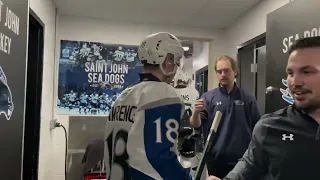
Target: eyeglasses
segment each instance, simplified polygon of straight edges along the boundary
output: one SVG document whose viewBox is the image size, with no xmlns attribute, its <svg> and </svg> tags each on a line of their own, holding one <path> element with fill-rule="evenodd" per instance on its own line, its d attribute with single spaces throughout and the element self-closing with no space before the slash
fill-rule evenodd
<svg viewBox="0 0 320 180">
<path fill-rule="evenodd" d="M 217 73 L 222 74 L 224 71 L 225 74 L 229 74 L 231 71 L 231 69 L 227 68 L 225 69 L 221 69 L 217 70 Z"/>
</svg>

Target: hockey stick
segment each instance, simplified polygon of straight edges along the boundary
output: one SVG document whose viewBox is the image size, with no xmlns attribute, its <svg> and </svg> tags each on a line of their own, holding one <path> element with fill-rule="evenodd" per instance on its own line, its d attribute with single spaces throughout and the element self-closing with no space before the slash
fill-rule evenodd
<svg viewBox="0 0 320 180">
<path fill-rule="evenodd" d="M 206 154 L 210 151 L 211 151 L 212 147 L 213 136 L 213 132 L 217 132 L 218 127 L 222 116 L 222 113 L 219 111 L 217 111 L 215 115 L 214 119 L 212 123 L 208 137 L 206 141 L 205 146 L 203 152 L 203 154 L 200 160 L 200 162 L 198 166 L 195 175 L 195 179 L 193 180 L 200 180 L 206 162 L 205 161 Z"/>
</svg>

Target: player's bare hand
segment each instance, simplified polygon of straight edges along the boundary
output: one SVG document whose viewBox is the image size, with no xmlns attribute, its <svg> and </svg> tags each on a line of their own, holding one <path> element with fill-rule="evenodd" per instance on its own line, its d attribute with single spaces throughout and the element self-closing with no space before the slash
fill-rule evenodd
<svg viewBox="0 0 320 180">
<path fill-rule="evenodd" d="M 209 180 L 222 180 L 219 178 L 214 176 L 210 176 L 206 179 Z"/>
<path fill-rule="evenodd" d="M 204 104 L 205 102 L 203 98 L 196 100 L 194 104 L 194 113 L 196 114 L 204 110 Z"/>
</svg>

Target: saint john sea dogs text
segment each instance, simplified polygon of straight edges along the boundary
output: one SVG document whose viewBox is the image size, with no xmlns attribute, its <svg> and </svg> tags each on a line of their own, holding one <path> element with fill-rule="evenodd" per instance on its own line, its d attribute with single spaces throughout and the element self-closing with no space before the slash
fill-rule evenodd
<svg viewBox="0 0 320 180">
<path fill-rule="evenodd" d="M 127 64 L 119 64 L 113 63 L 109 64 L 101 62 L 86 62 L 85 65 L 85 70 L 88 74 L 88 82 L 91 83 L 102 83 L 113 84 L 116 86 L 121 86 L 125 83 L 125 79 L 124 78 L 125 74 L 128 74 L 128 70 L 129 68 Z"/>
<path fill-rule="evenodd" d="M 4 21 L 4 26 L 6 27 L 16 35 L 18 36 L 20 27 L 19 24 L 19 17 L 8 7 L 6 7 L 4 3 L 0 0 L 0 23 L 3 23 Z M 8 34 L 3 34 L 5 33 L 0 32 L 0 51 L 10 55 L 11 51 L 12 40 L 9 36 Z"/>
</svg>

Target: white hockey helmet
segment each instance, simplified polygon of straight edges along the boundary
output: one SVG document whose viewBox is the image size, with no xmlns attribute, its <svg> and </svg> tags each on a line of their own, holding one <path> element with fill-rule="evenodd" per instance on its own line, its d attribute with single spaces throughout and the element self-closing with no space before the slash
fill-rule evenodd
<svg viewBox="0 0 320 180">
<path fill-rule="evenodd" d="M 189 74 L 182 70 L 181 70 L 176 74 L 175 78 L 176 80 L 180 80 L 187 83 L 192 79 L 189 77 Z"/>
<path fill-rule="evenodd" d="M 161 66 L 160 67 L 162 72 L 166 75 L 170 75 L 174 73 L 175 73 L 176 69 L 176 67 L 173 72 L 165 72 L 162 65 L 165 59 L 168 54 L 172 54 L 174 57 L 174 63 L 179 66 L 180 62 L 180 60 L 183 56 L 184 55 L 184 51 L 180 41 L 178 38 L 171 34 L 166 32 L 160 32 L 158 33 L 152 34 L 146 37 L 142 42 L 138 50 L 139 59 L 143 62 L 144 61 L 148 64 L 152 64 Z"/>
</svg>

